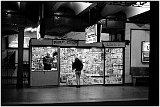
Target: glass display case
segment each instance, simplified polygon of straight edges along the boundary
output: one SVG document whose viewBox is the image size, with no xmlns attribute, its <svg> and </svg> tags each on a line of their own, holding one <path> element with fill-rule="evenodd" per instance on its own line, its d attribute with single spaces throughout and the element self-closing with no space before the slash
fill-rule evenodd
<svg viewBox="0 0 160 107">
<path fill-rule="evenodd" d="M 123 74 L 123 48 L 105 48 L 105 84 L 122 84 L 123 80 L 122 76 Z"/>
<path fill-rule="evenodd" d="M 103 84 L 103 78 L 104 74 L 103 70 L 104 66 L 103 49 L 95 48 L 88 49 L 76 48 L 61 48 L 60 51 L 60 84 L 63 85 L 76 85 L 76 80 L 74 71 L 72 69 L 72 64 L 77 56 L 81 61 L 82 59 L 83 64 L 83 68 L 81 72 L 81 77 L 80 79 L 81 85 L 86 85 L 99 84 Z"/>
<path fill-rule="evenodd" d="M 54 47 L 32 47 L 32 60 L 31 64 L 32 63 L 31 67 L 31 71 L 50 71 L 57 70 L 58 68 L 58 63 L 57 65 L 58 57 L 58 48 Z"/>
</svg>

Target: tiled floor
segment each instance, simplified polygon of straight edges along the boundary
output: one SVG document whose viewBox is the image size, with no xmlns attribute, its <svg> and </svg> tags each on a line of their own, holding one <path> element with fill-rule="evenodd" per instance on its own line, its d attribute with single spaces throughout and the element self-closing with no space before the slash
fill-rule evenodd
<svg viewBox="0 0 160 107">
<path fill-rule="evenodd" d="M 84 86 L 80 88 L 72 87 L 58 87 L 42 88 L 36 87 L 20 89 L 2 89 L 1 92 L 1 100 L 2 105 L 8 105 L 29 104 L 52 104 L 71 103 L 75 103 L 96 102 L 123 101 L 148 100 L 148 91 L 149 93 L 148 87 L 144 86 L 143 87 L 139 86 L 135 87 L 131 86 Z"/>
</svg>

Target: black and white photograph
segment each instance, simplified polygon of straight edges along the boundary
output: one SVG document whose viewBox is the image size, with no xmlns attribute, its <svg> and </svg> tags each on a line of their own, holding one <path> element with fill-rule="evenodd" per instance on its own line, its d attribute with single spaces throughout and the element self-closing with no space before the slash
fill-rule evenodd
<svg viewBox="0 0 160 107">
<path fill-rule="evenodd" d="M 159 73 L 158 66 L 159 52 L 158 44 L 159 30 L 156 28 L 159 24 L 159 1 L 2 1 L 1 2 L 1 106 L 96 106 L 159 106 Z"/>
</svg>

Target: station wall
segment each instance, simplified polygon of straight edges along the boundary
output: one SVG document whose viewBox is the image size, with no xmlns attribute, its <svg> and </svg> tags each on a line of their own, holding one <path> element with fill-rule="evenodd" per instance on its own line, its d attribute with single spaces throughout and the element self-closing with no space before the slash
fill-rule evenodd
<svg viewBox="0 0 160 107">
<path fill-rule="evenodd" d="M 126 23 L 125 30 L 125 40 L 129 40 L 130 41 L 129 45 L 126 45 L 125 50 L 125 83 L 130 83 L 132 82 L 131 75 L 131 68 L 134 67 L 149 67 L 149 64 L 142 64 L 141 61 L 141 41 L 149 41 L 150 36 L 149 32 L 150 28 L 150 25 L 148 24 L 140 24 L 130 23 Z M 138 55 L 137 53 L 138 51 Z"/>
</svg>

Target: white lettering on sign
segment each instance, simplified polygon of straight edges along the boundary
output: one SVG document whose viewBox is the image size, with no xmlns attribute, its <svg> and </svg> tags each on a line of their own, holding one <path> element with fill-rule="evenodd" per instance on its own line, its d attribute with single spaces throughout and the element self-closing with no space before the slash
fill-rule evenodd
<svg viewBox="0 0 160 107">
<path fill-rule="evenodd" d="M 142 51 L 150 51 L 150 42 L 143 42 L 142 45 Z"/>
</svg>

